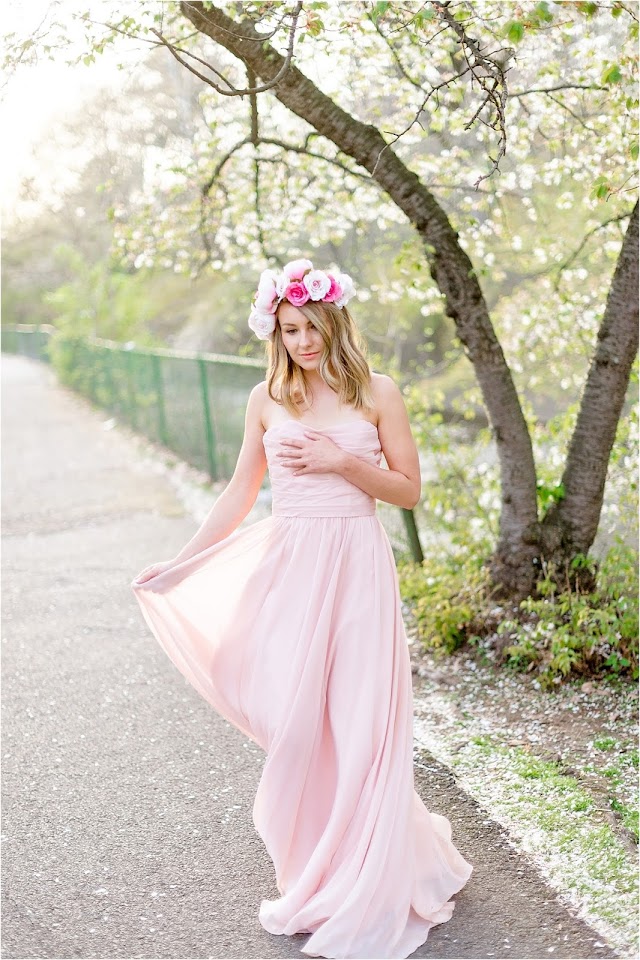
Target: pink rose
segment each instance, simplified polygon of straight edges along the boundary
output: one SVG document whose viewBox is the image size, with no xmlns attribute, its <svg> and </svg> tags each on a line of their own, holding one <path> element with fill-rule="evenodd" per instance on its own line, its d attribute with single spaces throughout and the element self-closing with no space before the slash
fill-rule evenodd
<svg viewBox="0 0 640 960">
<path fill-rule="evenodd" d="M 294 281 L 288 285 L 285 291 L 285 297 L 293 306 L 303 306 L 309 299 L 309 293 L 305 286 L 300 282 Z"/>
<path fill-rule="evenodd" d="M 309 259 L 299 259 L 288 262 L 283 268 L 284 275 L 290 280 L 301 280 L 305 272 L 313 269 L 313 265 Z"/>
<path fill-rule="evenodd" d="M 332 302 L 341 297 L 343 294 L 342 288 L 333 275 L 328 273 L 327 276 L 331 282 L 328 292 L 324 295 L 324 300 L 328 302 Z"/>
</svg>

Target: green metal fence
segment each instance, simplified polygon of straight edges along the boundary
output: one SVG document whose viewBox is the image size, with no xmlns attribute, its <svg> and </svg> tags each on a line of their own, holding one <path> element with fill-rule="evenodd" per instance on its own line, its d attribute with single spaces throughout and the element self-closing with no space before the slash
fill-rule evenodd
<svg viewBox="0 0 640 960">
<path fill-rule="evenodd" d="M 265 366 L 256 360 L 154 349 L 129 348 L 122 344 L 95 340 L 74 343 L 71 361 L 72 376 L 69 385 L 74 386 L 96 403 L 130 425 L 134 429 L 172 450 L 188 462 L 204 470 L 215 480 L 229 479 L 233 472 L 242 441 L 247 397 L 253 386 L 264 379 Z"/>
<path fill-rule="evenodd" d="M 259 360 L 218 355 L 146 348 L 94 338 L 54 337 L 55 329 L 47 325 L 13 325 L 2 327 L 2 350 L 54 364 L 59 379 L 140 433 L 172 450 L 187 462 L 205 471 L 214 480 L 228 480 L 233 473 L 243 438 L 246 404 L 250 389 L 265 378 L 266 364 Z M 422 554 L 413 512 L 379 502 L 377 509 L 397 557 L 407 555 L 421 561 Z"/>
<path fill-rule="evenodd" d="M 49 325 L 33 325 L 19 324 L 8 326 L 3 325 L 1 329 L 1 344 L 3 352 L 18 353 L 39 360 L 49 362 L 47 347 L 54 328 Z"/>
</svg>

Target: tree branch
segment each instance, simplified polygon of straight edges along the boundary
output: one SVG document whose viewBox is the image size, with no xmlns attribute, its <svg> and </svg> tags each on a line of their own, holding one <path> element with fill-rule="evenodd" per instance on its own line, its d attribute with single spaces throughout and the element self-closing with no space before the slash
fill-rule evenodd
<svg viewBox="0 0 640 960">
<path fill-rule="evenodd" d="M 274 78 L 260 86 L 242 88 L 237 88 L 210 64 L 201 58 L 172 44 L 155 28 L 151 28 L 151 32 L 158 37 L 160 41 L 180 64 L 223 96 L 241 96 L 264 92 L 276 86 L 288 71 L 293 55 L 293 49 L 298 18 L 303 6 L 303 0 L 298 0 L 296 7 L 292 14 L 292 21 L 289 34 L 288 50 L 280 69 Z M 224 89 L 193 67 L 180 56 L 181 53 L 190 57 L 203 65 L 226 83 L 229 89 Z M 196 4 L 181 3 L 182 8 L 196 7 Z"/>
<path fill-rule="evenodd" d="M 557 267 L 557 276 L 553 286 L 554 292 L 558 292 L 561 274 L 575 261 L 591 237 L 596 233 L 611 223 L 619 222 L 628 218 L 632 212 L 627 212 L 622 214 L 612 217 L 598 224 L 584 235 L 583 239 L 575 250 L 562 262 Z"/>
<path fill-rule="evenodd" d="M 448 10 L 450 3 L 433 0 L 432 5 L 441 19 L 451 28 L 458 38 L 461 50 L 473 78 L 477 80 L 485 95 L 483 100 L 470 120 L 465 126 L 468 131 L 486 105 L 490 105 L 495 112 L 495 118 L 490 124 L 482 120 L 489 128 L 499 131 L 499 146 L 496 158 L 488 157 L 493 162 L 489 172 L 479 177 L 474 184 L 476 189 L 481 181 L 491 176 L 493 172 L 499 168 L 500 159 L 505 155 L 507 142 L 505 107 L 507 95 L 506 73 L 509 71 L 505 67 L 515 52 L 512 48 L 502 48 L 489 54 L 484 54 L 478 41 L 468 35 L 460 21 L 455 19 Z"/>
<path fill-rule="evenodd" d="M 543 93 L 543 94 L 556 92 L 560 90 L 573 89 L 606 91 L 610 88 L 594 84 L 560 84 L 550 88 L 532 88 L 521 91 L 510 92 L 507 94 L 508 98 L 518 98 L 537 93 Z"/>
<path fill-rule="evenodd" d="M 402 76 L 411 84 L 422 92 L 422 84 L 410 75 L 402 62 L 394 44 L 391 41 L 390 36 L 384 33 L 381 29 L 377 18 L 372 16 L 370 12 L 366 10 L 366 17 L 373 25 L 376 31 L 388 48 Z"/>
</svg>

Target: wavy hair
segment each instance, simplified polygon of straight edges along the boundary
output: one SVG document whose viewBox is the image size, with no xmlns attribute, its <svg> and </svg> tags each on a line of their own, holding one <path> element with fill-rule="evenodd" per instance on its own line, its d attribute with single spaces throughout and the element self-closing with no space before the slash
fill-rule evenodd
<svg viewBox="0 0 640 960">
<path fill-rule="evenodd" d="M 371 386 L 371 372 L 367 359 L 367 345 L 346 305 L 340 309 L 330 302 L 315 302 L 310 300 L 298 308 L 322 335 L 324 346 L 317 370 L 323 381 L 338 394 L 339 402 L 352 406 L 356 409 L 374 409 L 374 402 Z M 292 417 L 298 417 L 301 409 L 308 405 L 308 387 L 303 370 L 290 356 L 284 344 L 279 320 L 276 313 L 277 320 L 272 340 L 266 341 L 268 365 L 266 379 L 269 396 L 276 402 L 282 405 Z"/>
</svg>

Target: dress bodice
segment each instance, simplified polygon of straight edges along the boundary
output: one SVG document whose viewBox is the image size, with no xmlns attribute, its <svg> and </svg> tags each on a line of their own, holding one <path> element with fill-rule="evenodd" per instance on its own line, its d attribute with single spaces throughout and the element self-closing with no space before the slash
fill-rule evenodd
<svg viewBox="0 0 640 960">
<path fill-rule="evenodd" d="M 342 448 L 375 466 L 379 466 L 381 458 L 381 446 L 376 426 L 369 421 L 362 419 L 337 424 L 320 430 L 294 419 L 288 419 L 267 429 L 263 435 L 263 439 L 272 491 L 272 515 L 277 516 L 314 517 L 354 517 L 375 515 L 377 500 L 337 473 L 312 473 L 293 476 L 294 467 L 281 464 L 276 456 L 276 452 L 287 449 L 280 442 L 283 437 L 300 437 L 307 430 L 328 436 Z"/>
</svg>

